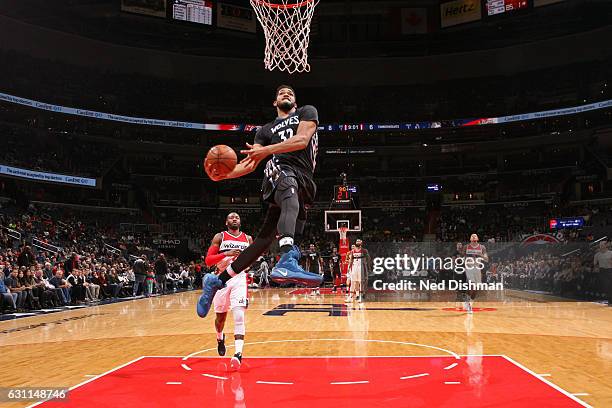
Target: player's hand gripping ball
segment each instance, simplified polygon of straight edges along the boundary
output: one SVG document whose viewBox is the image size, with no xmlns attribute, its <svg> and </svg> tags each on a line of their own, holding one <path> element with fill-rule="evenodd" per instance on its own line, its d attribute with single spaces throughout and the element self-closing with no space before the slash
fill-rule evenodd
<svg viewBox="0 0 612 408">
<path fill-rule="evenodd" d="M 204 170 L 211 180 L 215 181 L 219 181 L 224 179 L 226 175 L 230 173 L 235 167 L 237 163 L 237 156 L 234 150 L 228 146 L 224 145 L 216 145 L 209 150 L 204 161 Z"/>
</svg>

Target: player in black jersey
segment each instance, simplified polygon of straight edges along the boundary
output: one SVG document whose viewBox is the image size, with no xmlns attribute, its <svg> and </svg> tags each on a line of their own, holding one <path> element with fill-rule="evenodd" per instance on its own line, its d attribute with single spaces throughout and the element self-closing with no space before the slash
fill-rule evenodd
<svg viewBox="0 0 612 408">
<path fill-rule="evenodd" d="M 295 237 L 302 234 L 306 219 L 305 206 L 313 202 L 316 191 L 314 179 L 318 146 L 317 126 L 318 122 L 317 109 L 309 105 L 297 108 L 295 94 L 292 86 L 282 85 L 277 88 L 273 105 L 277 111 L 277 118 L 258 130 L 253 145 L 247 143 L 248 149 L 240 152 L 247 155 L 230 173 L 222 177 L 212 174 L 208 176 L 215 181 L 240 177 L 253 172 L 261 161 L 269 157 L 265 168 L 262 189 L 262 197 L 269 205 L 266 217 L 260 230 L 252 245 L 242 252 L 230 266 L 219 277 L 208 273 L 203 279 L 203 292 L 199 301 L 199 310 L 208 313 L 215 292 L 232 277 L 246 270 L 272 243 L 278 234 L 281 257 L 269 276 L 272 280 L 279 283 L 294 282 L 317 288 L 321 283 L 323 276 L 302 270 L 298 263 L 301 256 L 299 249 L 294 243 Z"/>
<path fill-rule="evenodd" d="M 329 266 L 331 273 L 332 277 L 333 287 L 332 292 L 336 292 L 338 286 L 342 286 L 341 277 L 341 255 L 337 252 L 337 248 L 335 246 L 332 250 L 332 253 L 329 260 Z"/>
<path fill-rule="evenodd" d="M 305 255 L 306 263 L 305 267 L 308 271 L 312 271 L 314 273 L 323 275 L 323 262 L 320 253 L 316 250 L 316 246 L 314 244 L 310 244 L 308 250 Z"/>
</svg>

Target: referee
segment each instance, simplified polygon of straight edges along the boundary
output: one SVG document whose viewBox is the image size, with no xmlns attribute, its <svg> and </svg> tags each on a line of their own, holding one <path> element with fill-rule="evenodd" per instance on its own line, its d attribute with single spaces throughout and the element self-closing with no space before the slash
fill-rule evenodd
<svg viewBox="0 0 612 408">
<path fill-rule="evenodd" d="M 601 282 L 608 301 L 608 306 L 612 306 L 612 252 L 608 248 L 608 242 L 604 240 L 599 243 L 599 251 L 594 255 L 594 259 L 593 261 L 595 270 L 599 270 L 599 274 L 601 278 Z"/>
</svg>

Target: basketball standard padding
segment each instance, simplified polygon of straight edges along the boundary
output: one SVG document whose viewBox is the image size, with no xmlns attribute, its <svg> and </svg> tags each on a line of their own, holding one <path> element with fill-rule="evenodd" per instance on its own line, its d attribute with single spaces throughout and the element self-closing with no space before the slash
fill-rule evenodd
<svg viewBox="0 0 612 408">
<path fill-rule="evenodd" d="M 224 176 L 231 172 L 235 167 L 237 163 L 237 156 L 234 150 L 230 147 L 226 145 L 216 145 L 209 150 L 204 161 L 205 172 L 210 176 Z"/>
</svg>

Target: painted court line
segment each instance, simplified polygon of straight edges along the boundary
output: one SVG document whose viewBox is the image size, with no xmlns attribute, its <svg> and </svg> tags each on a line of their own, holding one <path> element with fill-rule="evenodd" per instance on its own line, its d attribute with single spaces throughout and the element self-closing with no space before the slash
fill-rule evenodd
<svg viewBox="0 0 612 408">
<path fill-rule="evenodd" d="M 444 367 L 444 370 L 449 370 L 453 368 L 459 364 L 455 362 L 455 363 L 452 364 L 446 367 Z"/>
<path fill-rule="evenodd" d="M 295 383 L 291 382 L 280 382 L 262 381 L 258 381 L 255 383 L 260 384 L 278 385 L 292 385 Z"/>
<path fill-rule="evenodd" d="M 229 378 L 218 376 L 217 376 L 209 374 L 202 374 L 202 376 L 208 377 L 210 378 L 223 380 L 227 380 Z"/>
<path fill-rule="evenodd" d="M 142 356 L 137 358 L 103 373 L 78 384 L 69 388 L 69 392 L 88 383 L 98 379 L 109 374 L 145 358 L 146 357 Z M 40 405 L 49 400 L 41 400 L 25 408 L 31 408 Z"/>
<path fill-rule="evenodd" d="M 432 349 L 444 352 L 458 360 L 460 360 L 460 356 L 456 353 L 452 351 L 438 347 L 429 345 L 409 342 L 369 339 L 357 339 L 335 338 L 317 338 L 313 339 L 299 339 L 277 340 L 270 340 L 266 341 L 245 343 L 244 345 L 254 345 L 265 344 L 280 343 L 303 342 L 328 341 L 338 341 L 361 342 L 366 342 L 390 344 L 396 344 L 421 347 Z M 215 347 L 194 352 L 182 358 L 184 361 L 199 354 L 214 350 L 217 348 Z"/>
<path fill-rule="evenodd" d="M 585 407 L 592 408 L 592 406 L 586 403 L 570 393 L 558 386 L 542 377 L 537 375 L 536 373 L 517 362 L 508 356 L 502 355 L 503 359 L 504 358 L 518 367 L 529 373 L 543 382 L 557 390 L 581 405 Z"/>
<path fill-rule="evenodd" d="M 591 394 L 585 393 L 572 393 L 572 395 L 577 396 L 588 396 Z"/>
<path fill-rule="evenodd" d="M 188 366 L 185 364 L 181 364 L 182 368 L 186 370 L 191 371 L 192 369 Z"/>
<path fill-rule="evenodd" d="M 350 382 L 332 382 L 329 384 L 336 385 L 343 385 L 360 384 L 365 384 L 370 382 L 368 381 L 352 381 Z"/>
<path fill-rule="evenodd" d="M 166 382 L 167 385 L 180 385 L 183 383 L 181 382 Z"/>
<path fill-rule="evenodd" d="M 457 385 L 462 383 L 455 381 L 453 381 L 455 382 L 451 381 L 446 381 L 448 382 L 444 382 L 444 384 L 449 385 Z"/>
<path fill-rule="evenodd" d="M 423 374 L 418 374 L 404 377 L 400 377 L 400 380 L 402 380 L 416 378 L 427 376 L 430 374 L 428 373 L 421 373 Z"/>
</svg>

